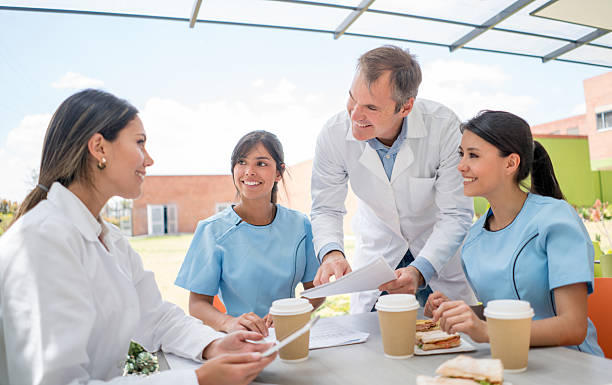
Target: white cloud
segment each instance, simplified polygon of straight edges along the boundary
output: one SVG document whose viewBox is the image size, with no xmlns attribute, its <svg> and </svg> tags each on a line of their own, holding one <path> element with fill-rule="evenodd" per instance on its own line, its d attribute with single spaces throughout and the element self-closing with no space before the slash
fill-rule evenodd
<svg viewBox="0 0 612 385">
<path fill-rule="evenodd" d="M 262 129 L 275 133 L 283 144 L 286 162 L 289 166 L 313 157 L 316 138 L 322 126 L 329 117 L 343 107 L 344 100 L 341 96 L 335 98 L 329 95 L 317 94 L 316 99 L 313 95 L 299 93 L 296 86 L 286 79 L 282 79 L 275 85 L 270 85 L 271 90 L 252 94 L 243 94 L 239 99 L 220 100 L 192 105 L 186 105 L 171 99 L 159 98 L 149 99 L 141 110 L 141 114 L 148 137 L 148 149 L 156 163 L 149 169 L 149 174 L 228 174 L 230 170 L 230 157 L 234 146 L 242 135 L 253 130 Z"/>
<path fill-rule="evenodd" d="M 583 102 L 573 107 L 570 113 L 570 115 L 574 116 L 577 115 L 582 115 L 586 113 L 586 104 Z"/>
<path fill-rule="evenodd" d="M 263 86 L 264 82 L 264 80 L 260 78 L 255 80 L 251 83 L 252 87 L 256 87 L 255 88 Z"/>
<path fill-rule="evenodd" d="M 38 170 L 45 131 L 51 118 L 51 114 L 27 115 L 17 127 L 10 131 L 4 145 L 0 150 L 0 180 L 1 182 L 0 197 L 17 201 L 21 201 L 32 187 L 29 180 L 32 170 Z"/>
<path fill-rule="evenodd" d="M 81 89 L 85 88 L 94 87 L 100 87 L 104 85 L 103 81 L 85 76 L 77 73 L 72 72 L 68 72 L 57 81 L 52 83 L 52 87 L 57 88 Z"/>
<path fill-rule="evenodd" d="M 483 109 L 496 109 L 505 110 L 521 116 L 527 116 L 537 104 L 537 100 L 532 96 L 525 94 L 513 94 L 503 90 L 507 90 L 512 80 L 500 67 L 481 65 L 454 60 L 448 61 L 439 60 L 423 65 L 423 81 L 419 91 L 419 97 L 434 100 L 444 104 L 456 112 L 461 120 L 467 120 Z"/>
<path fill-rule="evenodd" d="M 316 138 L 323 124 L 344 105 L 344 90 L 319 94 L 301 93 L 293 83 L 286 79 L 282 79 L 274 84 L 267 82 L 260 88 L 241 94 L 239 98 L 224 99 L 187 105 L 169 98 L 151 98 L 139 109 L 148 135 L 147 147 L 156 164 L 147 170 L 151 174 L 229 174 L 231 153 L 239 138 L 249 131 L 263 129 L 275 133 L 283 144 L 286 162 L 289 166 L 313 157 Z M 32 169 L 38 169 L 44 134 L 51 115 L 34 115 L 24 118 L 20 125 L 10 132 L 4 146 L 0 148 L 0 197 L 20 201 L 25 197 L 29 187 L 26 183 Z"/>
<path fill-rule="evenodd" d="M 284 78 L 282 78 L 278 85 L 274 89 L 273 91 L 263 93 L 262 100 L 267 103 L 274 104 L 280 104 L 289 103 L 294 101 L 294 97 L 293 93 L 296 89 L 295 85 Z"/>
</svg>

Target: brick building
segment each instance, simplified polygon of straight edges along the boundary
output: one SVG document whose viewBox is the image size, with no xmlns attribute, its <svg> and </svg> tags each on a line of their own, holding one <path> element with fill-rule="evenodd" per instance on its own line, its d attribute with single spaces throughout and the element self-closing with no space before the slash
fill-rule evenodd
<svg viewBox="0 0 612 385">
<path fill-rule="evenodd" d="M 133 202 L 132 213 L 132 235 L 156 235 L 193 232 L 199 220 L 206 218 L 225 208 L 236 201 L 236 194 L 231 175 L 191 175 L 189 176 L 147 176 L 144 181 L 142 197 Z M 278 199 L 279 203 L 287 207 L 309 214 L 311 205 L 310 190 L 310 179 L 312 167 L 312 160 L 308 160 L 289 167 L 285 176 L 285 182 L 280 184 Z M 356 209 L 356 198 L 349 189 L 346 205 L 348 214 L 345 218 L 345 233 L 353 233 L 350 229 L 350 221 Z"/>
<path fill-rule="evenodd" d="M 585 99 L 586 113 L 532 127 L 532 132 L 536 134 L 555 135 L 579 135 L 588 137 L 591 170 L 595 171 L 604 170 L 612 170 L 612 71 L 583 81 Z"/>
</svg>

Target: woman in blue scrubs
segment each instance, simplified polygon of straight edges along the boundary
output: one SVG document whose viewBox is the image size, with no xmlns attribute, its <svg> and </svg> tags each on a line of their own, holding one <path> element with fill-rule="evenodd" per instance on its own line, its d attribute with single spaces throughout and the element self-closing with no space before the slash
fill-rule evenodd
<svg viewBox="0 0 612 385">
<path fill-rule="evenodd" d="M 232 153 L 231 164 L 233 179 L 239 198 L 238 204 L 200 222 L 177 278 L 175 284 L 190 291 L 189 309 L 191 314 L 219 331 L 252 330 L 266 336 L 271 322 L 268 311 L 274 300 L 293 297 L 297 284 L 302 282 L 305 289 L 311 288 L 319 263 L 314 252 L 310 222 L 305 215 L 277 204 L 277 185 L 283 178 L 285 167 L 282 145 L 274 134 L 264 131 L 254 131 L 241 138 Z M 218 293 L 227 310 L 227 315 L 213 307 L 213 299 Z M 310 301 L 315 308 L 323 302 L 323 298 Z"/>
<path fill-rule="evenodd" d="M 503 111 L 484 111 L 462 126 L 463 136 L 459 151 L 462 159 L 458 167 L 464 178 L 464 193 L 468 196 L 483 196 L 489 201 L 490 209 L 473 226 L 466 237 L 462 251 L 463 269 L 477 296 L 482 303 L 497 299 L 517 299 L 529 301 L 535 313 L 531 334 L 531 346 L 564 346 L 603 357 L 597 339 L 595 327 L 587 316 L 587 295 L 593 292 L 594 252 L 590 238 L 576 211 L 566 202 L 556 179 L 551 161 L 546 151 L 537 141 L 533 141 L 529 125 L 519 117 Z M 441 328 L 448 333 L 464 332 L 477 342 L 488 342 L 487 325 L 463 301 L 450 301 L 442 294 L 437 292 L 431 295 L 426 306 L 426 313 L 432 313 L 435 320 L 441 319 Z M 531 181 L 530 193 L 521 185 L 530 174 Z"/>
</svg>

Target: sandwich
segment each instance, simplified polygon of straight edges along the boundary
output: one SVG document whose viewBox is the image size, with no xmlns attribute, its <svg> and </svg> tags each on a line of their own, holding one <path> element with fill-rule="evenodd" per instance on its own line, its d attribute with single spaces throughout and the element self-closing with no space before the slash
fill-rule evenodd
<svg viewBox="0 0 612 385">
<path fill-rule="evenodd" d="M 471 380 L 482 385 L 494 385 L 503 383 L 503 366 L 500 359 L 475 359 L 464 355 L 460 355 L 447 361 L 438 367 L 436 373 L 442 376 L 447 377 L 465 379 Z"/>
<path fill-rule="evenodd" d="M 423 320 L 417 320 L 416 323 L 416 330 L 417 332 L 421 332 L 433 330 L 438 330 L 440 329 L 439 322 L 435 322 L 431 320 L 425 319 L 421 319 Z"/>
<path fill-rule="evenodd" d="M 416 343 L 419 348 L 423 350 L 446 349 L 459 346 L 461 343 L 460 337 L 458 333 L 449 334 L 441 330 L 431 330 L 433 331 L 416 332 Z"/>
</svg>

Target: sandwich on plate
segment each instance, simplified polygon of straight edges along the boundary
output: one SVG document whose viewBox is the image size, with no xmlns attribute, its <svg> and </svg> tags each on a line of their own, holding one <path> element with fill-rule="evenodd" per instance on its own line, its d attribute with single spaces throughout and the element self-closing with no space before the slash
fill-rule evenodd
<svg viewBox="0 0 612 385">
<path fill-rule="evenodd" d="M 417 376 L 417 385 L 474 385 L 478 384 L 485 385 L 499 385 L 503 383 L 503 365 L 499 359 L 475 359 L 464 355 L 460 355 L 442 364 L 436 371 L 441 377 Z"/>
<path fill-rule="evenodd" d="M 417 332 L 421 332 L 435 330 L 439 330 L 440 328 L 439 321 L 435 322 L 431 320 L 425 319 L 421 319 L 416 321 L 416 330 Z"/>
<path fill-rule="evenodd" d="M 449 334 L 441 330 L 431 330 L 433 331 L 416 332 L 416 343 L 419 348 L 423 350 L 446 349 L 459 346 L 461 344 L 460 335 L 457 333 Z"/>
</svg>

